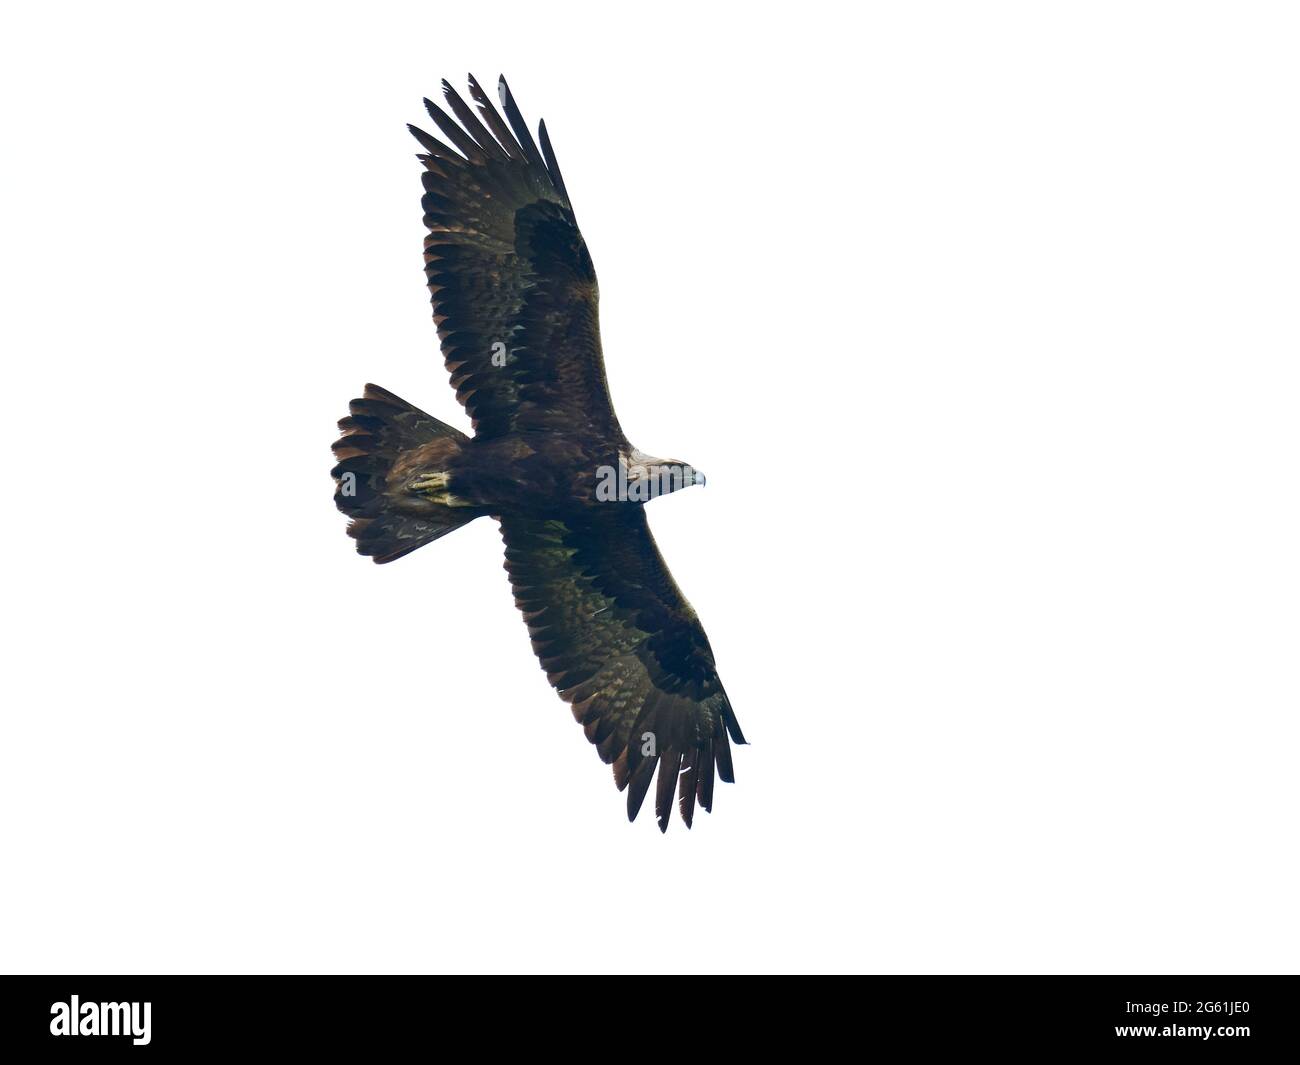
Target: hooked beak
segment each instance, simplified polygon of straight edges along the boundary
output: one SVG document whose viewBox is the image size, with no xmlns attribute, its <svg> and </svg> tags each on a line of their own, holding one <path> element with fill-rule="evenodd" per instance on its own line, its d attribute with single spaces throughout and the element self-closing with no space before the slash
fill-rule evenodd
<svg viewBox="0 0 1300 1065">
<path fill-rule="evenodd" d="M 702 486 L 706 485 L 706 477 L 700 470 L 693 470 L 694 477 L 693 484 Z"/>
</svg>

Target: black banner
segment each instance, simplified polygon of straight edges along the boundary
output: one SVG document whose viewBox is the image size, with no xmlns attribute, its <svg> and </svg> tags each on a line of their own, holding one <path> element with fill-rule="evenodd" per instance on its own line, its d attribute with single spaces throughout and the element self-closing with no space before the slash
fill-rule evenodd
<svg viewBox="0 0 1300 1065">
<path fill-rule="evenodd" d="M 833 1031 L 865 1050 L 902 1044 L 919 1050 L 1027 1049 L 1210 1055 L 1293 1054 L 1298 1040 L 1295 977 L 977 977 L 872 977 L 828 993 L 820 986 L 767 988 L 753 979 L 660 977 L 640 978 L 658 984 L 620 998 L 619 1017 L 604 1017 L 625 1040 L 641 1034 L 661 1045 L 665 1026 L 679 1027 L 673 1011 L 690 1011 L 681 1031 L 702 1027 L 754 1035 L 787 1035 L 821 1042 Z M 466 978 L 453 982 L 433 977 L 229 976 L 16 976 L 4 978 L 0 1007 L 0 1052 L 18 1050 L 48 1055 L 149 1054 L 220 1050 L 276 1049 L 380 1052 L 415 1046 L 452 1049 L 470 1038 L 497 1041 L 534 1034 L 540 1053 L 562 1025 L 575 1024 L 592 1036 L 588 994 L 579 988 L 487 989 Z M 720 1027 L 703 1017 L 727 1018 Z"/>
</svg>

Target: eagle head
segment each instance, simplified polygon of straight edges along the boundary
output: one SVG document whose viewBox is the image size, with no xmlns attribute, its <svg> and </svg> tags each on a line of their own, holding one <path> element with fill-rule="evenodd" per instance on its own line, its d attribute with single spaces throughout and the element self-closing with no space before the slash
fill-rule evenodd
<svg viewBox="0 0 1300 1065">
<path fill-rule="evenodd" d="M 654 457 L 636 449 L 619 454 L 617 484 L 609 483 L 606 498 L 645 503 L 653 498 L 695 485 L 703 485 L 707 482 L 704 474 L 689 464 L 679 460 Z"/>
</svg>

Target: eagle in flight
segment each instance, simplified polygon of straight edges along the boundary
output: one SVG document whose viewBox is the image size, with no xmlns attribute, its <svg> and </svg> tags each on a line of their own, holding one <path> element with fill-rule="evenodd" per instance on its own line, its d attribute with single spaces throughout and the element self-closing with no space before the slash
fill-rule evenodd
<svg viewBox="0 0 1300 1065">
<path fill-rule="evenodd" d="M 505 567 L 542 668 L 626 793 L 628 817 L 635 820 L 658 769 L 654 800 L 658 826 L 666 832 L 675 792 L 683 821 L 690 827 L 697 805 L 711 809 L 715 778 L 734 780 L 729 742 L 746 742 L 720 680 L 705 631 L 665 565 L 646 522 L 646 500 L 705 480 L 686 463 L 653 457 L 631 446 L 620 427 L 609 396 L 599 336 L 597 278 L 543 122 L 534 141 L 503 77 L 498 84 L 504 118 L 471 75 L 472 109 L 446 80 L 442 84 L 449 113 L 427 99 L 424 104 L 446 141 L 410 126 L 422 147 L 426 273 L 445 365 L 474 429 L 472 438 L 373 384 L 352 402 L 334 449 L 335 504 L 348 515 L 359 553 L 386 564 L 483 515 L 498 520 L 505 545 Z"/>
</svg>

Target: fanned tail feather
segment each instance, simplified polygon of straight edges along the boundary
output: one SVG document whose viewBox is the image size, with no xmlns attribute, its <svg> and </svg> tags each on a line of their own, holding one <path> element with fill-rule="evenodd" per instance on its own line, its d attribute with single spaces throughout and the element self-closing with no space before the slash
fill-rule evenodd
<svg viewBox="0 0 1300 1065">
<path fill-rule="evenodd" d="M 403 498 L 401 485 L 390 484 L 390 475 L 403 456 L 415 453 L 431 459 L 442 449 L 449 458 L 469 439 L 456 429 L 441 422 L 377 385 L 368 384 L 361 397 L 350 402 L 350 414 L 339 421 L 343 436 L 331 446 L 338 461 L 331 473 L 336 482 L 335 503 L 351 520 L 347 533 L 357 540 L 357 551 L 379 563 L 391 562 L 472 520 L 478 512 L 423 506 L 418 513 Z M 437 442 L 446 445 L 441 449 L 431 446 Z"/>
</svg>

